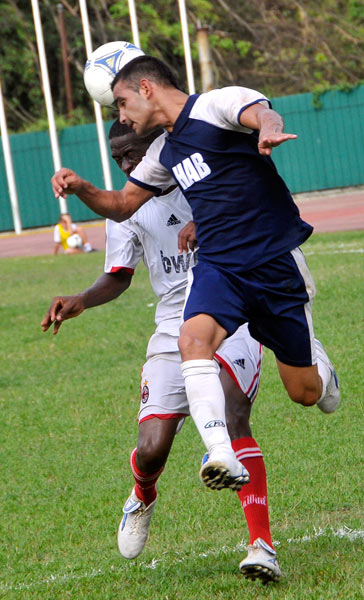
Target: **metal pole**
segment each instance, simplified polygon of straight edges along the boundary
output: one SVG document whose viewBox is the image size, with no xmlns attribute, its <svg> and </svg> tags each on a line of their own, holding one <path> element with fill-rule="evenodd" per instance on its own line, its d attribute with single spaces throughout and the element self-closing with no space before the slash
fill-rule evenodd
<svg viewBox="0 0 364 600">
<path fill-rule="evenodd" d="M 22 228 L 18 202 L 17 192 L 12 159 L 6 120 L 5 108 L 4 104 L 1 83 L 0 79 L 0 128 L 4 157 L 6 172 L 8 183 L 10 200 L 12 212 L 14 226 L 16 234 L 20 234 L 22 232 Z"/>
<path fill-rule="evenodd" d="M 93 101 L 99 145 L 104 179 L 105 187 L 108 190 L 113 190 L 110 166 L 103 120 L 102 116 L 101 105 L 94 101 Z M 87 59 L 92 52 L 92 45 L 89 22 L 87 8 L 86 0 L 79 0 L 81 16 L 85 44 Z"/>
<path fill-rule="evenodd" d="M 59 3 L 57 4 L 58 18 L 58 23 L 61 42 L 62 58 L 64 77 L 65 89 L 66 101 L 68 116 L 73 112 L 73 106 L 72 91 L 70 73 L 68 57 L 68 51 L 67 38 L 64 17 L 63 5 Z"/>
<path fill-rule="evenodd" d="M 138 26 L 137 17 L 134 0 L 128 0 L 129 10 L 129 14 L 132 32 L 134 45 L 140 48 L 140 42 Z"/>
<path fill-rule="evenodd" d="M 209 31 L 209 26 L 201 26 L 200 22 L 198 22 L 197 35 L 197 39 L 199 54 L 199 58 L 201 77 L 202 91 L 205 92 L 212 90 L 214 86 L 214 80 L 212 68 L 212 62 L 208 35 Z"/>
<path fill-rule="evenodd" d="M 192 62 L 190 46 L 188 27 L 185 0 L 178 0 L 181 24 L 184 49 L 186 69 L 188 86 L 189 90 L 189 94 L 195 94 L 195 88 Z"/>
<path fill-rule="evenodd" d="M 61 168 L 61 161 L 54 115 L 52 99 L 49 80 L 45 49 L 41 22 L 39 9 L 38 0 L 31 0 L 32 3 L 33 17 L 35 28 L 41 72 L 42 81 L 48 119 L 50 140 L 54 166 L 56 171 Z M 59 197 L 59 204 L 61 213 L 67 213 L 67 206 L 66 201 L 63 197 Z"/>
</svg>

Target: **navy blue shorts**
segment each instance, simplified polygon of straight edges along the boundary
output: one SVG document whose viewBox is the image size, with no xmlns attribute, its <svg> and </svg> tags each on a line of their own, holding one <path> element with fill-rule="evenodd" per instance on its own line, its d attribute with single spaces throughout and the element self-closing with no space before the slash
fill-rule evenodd
<svg viewBox="0 0 364 600">
<path fill-rule="evenodd" d="M 193 279 L 188 294 L 184 312 L 184 321 L 202 313 L 211 315 L 227 332 L 231 336 L 241 324 L 247 322 L 251 335 L 261 343 L 273 351 L 278 360 L 292 366 L 311 366 L 313 349 L 312 301 L 315 294 L 315 286 L 301 250 L 297 248 L 249 271 L 232 272 L 209 263 L 199 262 L 192 270 Z"/>
</svg>

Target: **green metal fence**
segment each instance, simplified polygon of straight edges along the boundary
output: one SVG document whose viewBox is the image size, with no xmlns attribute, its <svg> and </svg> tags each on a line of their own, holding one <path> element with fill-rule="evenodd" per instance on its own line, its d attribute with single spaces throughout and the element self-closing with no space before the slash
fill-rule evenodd
<svg viewBox="0 0 364 600">
<path fill-rule="evenodd" d="M 306 94 L 277 98 L 272 101 L 273 108 L 284 117 L 285 131 L 299 135 L 297 140 L 286 143 L 274 150 L 274 160 L 279 170 L 293 193 L 360 185 L 364 183 L 364 85 L 347 92 L 331 91 L 320 97 L 321 109 L 314 108 L 312 94 Z"/>
<path fill-rule="evenodd" d="M 283 116 L 285 121 L 285 131 L 298 134 L 298 140 L 288 142 L 274 150 L 273 157 L 279 171 L 293 193 L 359 185 L 364 183 L 364 85 L 347 92 L 334 91 L 325 93 L 321 98 L 321 109 L 314 108 L 312 93 L 272 99 L 273 108 Z M 54 173 L 48 132 L 33 133 L 11 135 L 10 139 L 22 224 L 24 228 L 44 226 L 56 223 L 59 215 L 58 202 L 54 199 L 49 180 Z M 63 166 L 68 166 L 100 188 L 104 186 L 95 125 L 91 124 L 64 129 L 58 133 Z M 0 149 L 0 231 L 13 230 L 13 223 L 2 151 Z M 100 218 L 71 195 L 68 199 L 69 210 L 75 222 Z M 115 163 L 110 159 L 114 189 L 121 188 L 125 179 Z M 107 122 L 105 126 L 106 135 L 112 122 Z"/>
<path fill-rule="evenodd" d="M 10 140 L 18 197 L 20 214 L 23 228 L 28 228 L 44 226 L 55 224 L 58 220 L 59 214 L 59 205 L 52 192 L 50 181 L 54 171 L 48 131 L 23 134 L 14 134 L 10 136 Z M 78 174 L 94 183 L 97 187 L 104 188 L 103 175 L 95 124 L 67 128 L 58 132 L 62 164 L 75 170 Z M 13 222 L 7 186 L 4 162 L 2 152 L 0 155 L 0 231 L 13 230 Z M 101 218 L 73 196 L 67 198 L 68 209 L 74 221 L 87 221 Z M 120 188 L 124 185 L 125 177 L 109 155 L 114 190 Z M 105 123 L 105 131 L 107 136 L 112 121 Z"/>
</svg>

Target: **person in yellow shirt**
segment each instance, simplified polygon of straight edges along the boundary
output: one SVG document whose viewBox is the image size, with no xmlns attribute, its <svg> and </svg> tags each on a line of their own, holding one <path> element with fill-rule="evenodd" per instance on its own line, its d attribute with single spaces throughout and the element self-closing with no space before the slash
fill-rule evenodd
<svg viewBox="0 0 364 600">
<path fill-rule="evenodd" d="M 57 255 L 62 247 L 65 254 L 72 254 L 95 251 L 94 250 L 88 241 L 86 233 L 82 227 L 73 223 L 69 213 L 65 213 L 61 214 L 58 222 L 54 229 L 54 254 Z"/>
</svg>

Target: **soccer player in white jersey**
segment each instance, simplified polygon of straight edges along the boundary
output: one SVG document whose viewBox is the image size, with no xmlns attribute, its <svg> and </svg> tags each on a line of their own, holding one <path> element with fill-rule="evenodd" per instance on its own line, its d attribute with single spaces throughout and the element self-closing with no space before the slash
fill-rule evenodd
<svg viewBox="0 0 364 600">
<path fill-rule="evenodd" d="M 296 205 L 270 157 L 273 148 L 298 136 L 283 132 L 283 120 L 270 106 L 268 99 L 257 91 L 237 86 L 189 96 L 179 89 L 173 74 L 165 63 L 153 57 L 143 56 L 130 61 L 115 77 L 112 87 L 121 122 L 130 126 L 139 135 L 161 125 L 166 131 L 152 145 L 121 191 L 101 191 L 69 169 L 61 169 L 51 179 L 56 198 L 65 193 L 74 193 L 95 212 L 118 221 L 124 221 L 153 196 L 158 195 L 176 181 L 191 206 L 200 247 L 198 264 L 193 269 L 193 279 L 185 308 L 179 343 L 190 411 L 208 451 L 209 459 L 202 468 L 201 475 L 207 485 L 221 477 L 228 484 L 240 475 L 240 466 L 231 448 L 224 422 L 224 398 L 213 356 L 220 342 L 247 321 L 251 334 L 275 353 L 280 376 L 291 400 L 306 406 L 316 405 L 325 413 L 333 412 L 339 404 L 340 392 L 336 373 L 321 343 L 313 335 L 312 308 L 315 286 L 299 246 L 309 237 L 313 228 L 301 219 Z M 214 416 L 221 427 L 205 428 Z"/>
<path fill-rule="evenodd" d="M 139 415 L 139 432 L 137 448 L 131 453 L 131 468 L 135 481 L 135 486 L 124 508 L 124 515 L 119 528 L 118 541 L 121 554 L 127 558 L 135 558 L 143 549 L 157 498 L 156 483 L 165 465 L 176 431 L 189 411 L 180 365 L 181 360 L 177 344 L 187 282 L 187 271 L 194 258 L 192 251 L 178 254 L 178 243 L 186 245 L 188 238 L 191 242 L 190 228 L 184 226 L 191 220 L 191 211 L 179 188 L 175 188 L 158 199 L 154 199 L 136 212 L 130 219 L 121 224 L 107 220 L 105 273 L 89 288 L 76 296 L 55 297 L 41 324 L 46 331 L 53 322 L 55 334 L 64 320 L 79 315 L 83 310 L 109 301 L 117 297 L 129 287 L 135 267 L 143 259 L 148 269 L 152 286 L 160 300 L 156 312 L 156 331 L 149 342 L 146 362 L 141 375 L 141 399 Z M 215 358 L 221 367 L 220 376 L 226 396 L 227 421 L 233 449 L 240 463 L 245 465 L 250 474 L 250 481 L 237 492 L 248 523 L 250 542 L 247 556 L 239 565 L 243 574 L 251 579 L 260 578 L 263 582 L 280 580 L 280 571 L 272 543 L 269 522 L 265 465 L 260 448 L 252 436 L 249 421 L 251 407 L 258 390 L 260 377 L 261 345 L 251 338 L 245 325 L 218 349 Z M 112 156 L 127 176 L 138 164 L 156 133 L 144 139 L 138 137 L 128 128 L 115 122 L 109 133 Z"/>
</svg>

